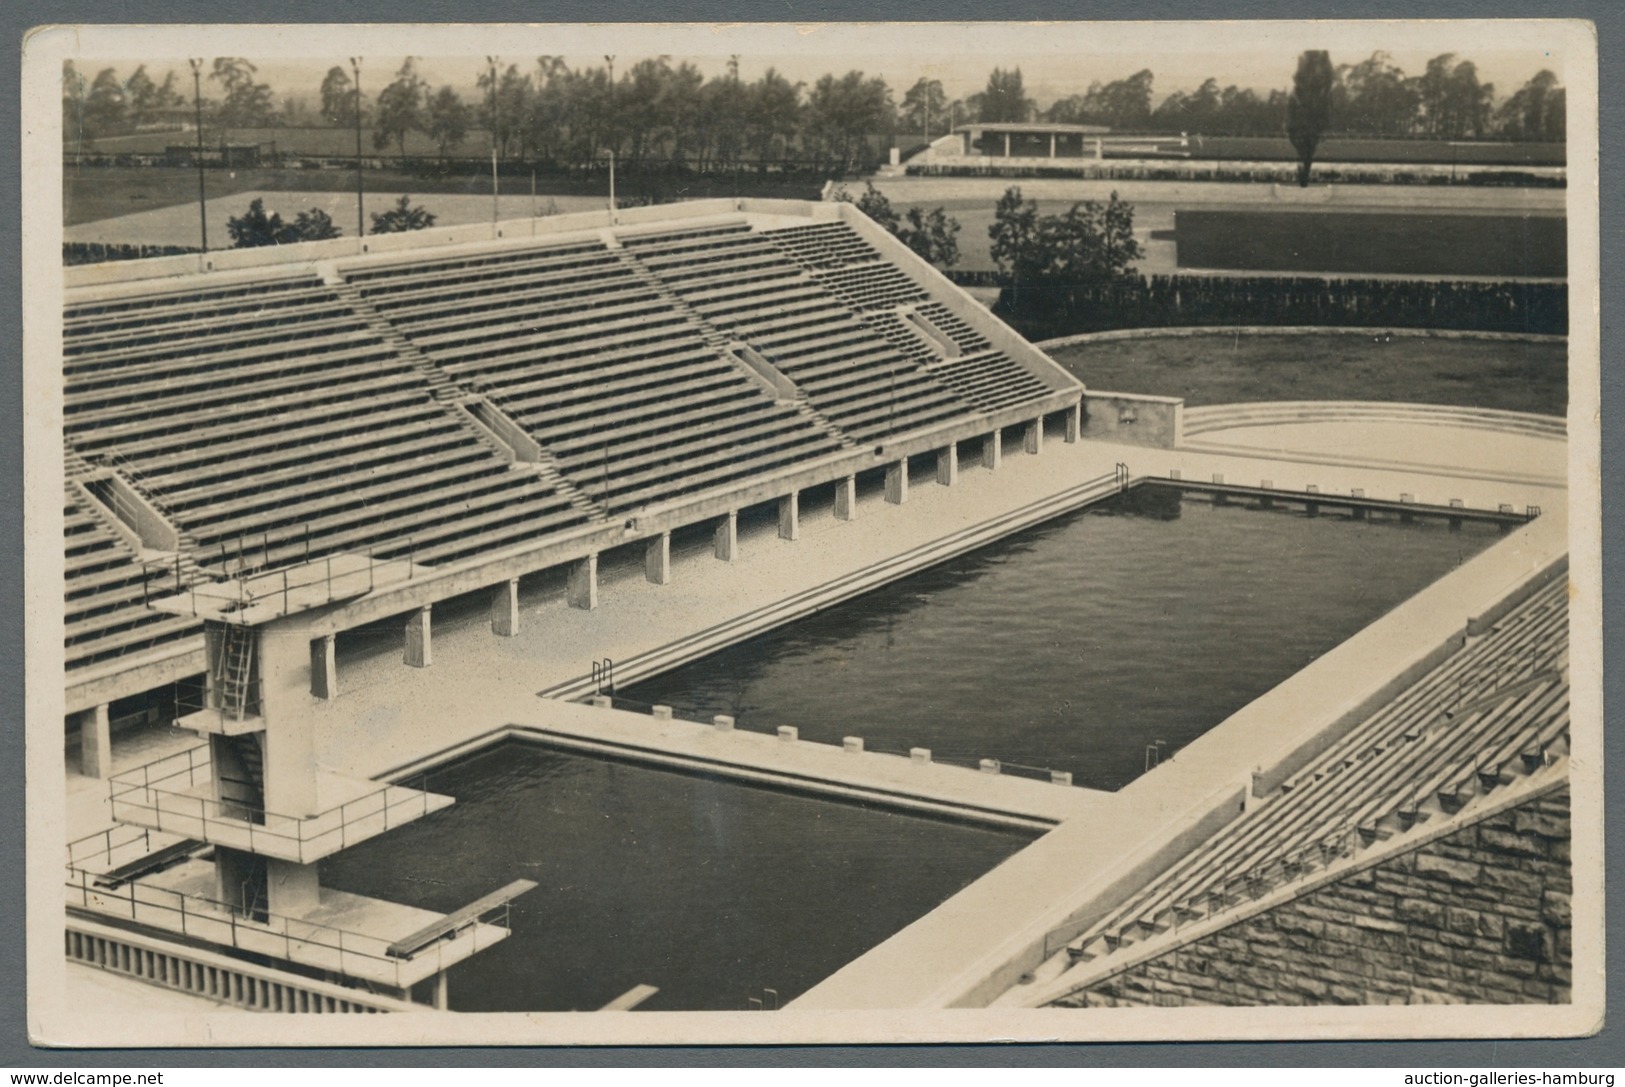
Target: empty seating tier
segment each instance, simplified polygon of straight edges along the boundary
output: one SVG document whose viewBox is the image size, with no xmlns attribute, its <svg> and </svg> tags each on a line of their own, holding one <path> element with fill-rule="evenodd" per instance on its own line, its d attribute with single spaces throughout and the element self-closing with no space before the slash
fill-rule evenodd
<svg viewBox="0 0 1625 1087">
<path fill-rule="evenodd" d="M 200 622 L 153 611 L 144 606 L 147 571 L 130 545 L 94 510 L 91 501 L 69 484 L 65 490 L 65 640 L 66 668 L 71 671 L 200 636 Z"/>
<path fill-rule="evenodd" d="M 550 452 L 557 467 L 582 493 L 615 514 L 746 479 L 840 449 L 840 443 L 795 405 L 775 401 L 719 350 L 712 332 L 693 320 L 657 280 L 618 252 L 595 242 L 502 254 L 501 262 L 406 265 L 349 277 L 367 304 L 402 331 L 416 348 L 460 384 L 486 395 Z M 743 230 L 742 224 L 683 232 L 700 238 Z"/>
<path fill-rule="evenodd" d="M 854 440 L 863 441 L 923 428 L 975 413 L 975 408 L 888 342 L 837 297 L 762 234 L 739 230 L 695 235 L 680 234 L 626 238 L 627 251 L 706 323 L 749 345 L 798 385 L 822 414 Z"/>
<path fill-rule="evenodd" d="M 1093 958 L 1183 921 L 1219 913 L 1422 821 L 1451 815 L 1476 796 L 1541 767 L 1549 754 L 1566 751 L 1569 716 L 1567 579 L 1559 578 L 1526 600 L 1479 637 L 1364 721 L 1286 784 L 1097 922 L 1073 946 L 1075 955 Z"/>
<path fill-rule="evenodd" d="M 150 297 L 143 305 L 89 304 L 68 309 L 65 426 L 69 442 L 89 460 L 119 470 L 177 528 L 200 566 L 221 570 L 270 568 L 338 552 L 368 552 L 430 564 L 470 557 L 585 521 L 587 517 L 530 470 L 511 470 L 466 417 L 433 399 L 421 371 L 398 354 L 335 289 L 311 279 L 266 282 L 262 299 L 248 286 Z"/>
</svg>

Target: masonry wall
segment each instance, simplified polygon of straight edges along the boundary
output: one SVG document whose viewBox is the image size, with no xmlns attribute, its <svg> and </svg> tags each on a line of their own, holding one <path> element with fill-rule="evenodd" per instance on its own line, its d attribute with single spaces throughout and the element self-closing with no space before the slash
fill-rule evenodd
<svg viewBox="0 0 1625 1087">
<path fill-rule="evenodd" d="M 1566 1003 L 1570 998 L 1572 949 L 1569 795 L 1565 786 L 1467 828 L 1132 968 L 1059 1003 L 1077 1007 L 1124 1006 L 1469 1003 Z"/>
</svg>

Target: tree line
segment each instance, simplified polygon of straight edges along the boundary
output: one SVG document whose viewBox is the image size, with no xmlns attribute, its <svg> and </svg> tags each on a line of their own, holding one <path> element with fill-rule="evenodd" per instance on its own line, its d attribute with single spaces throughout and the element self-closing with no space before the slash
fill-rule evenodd
<svg viewBox="0 0 1625 1087">
<path fill-rule="evenodd" d="M 883 78 L 855 70 L 794 83 L 771 67 L 754 81 L 741 78 L 738 55 L 708 79 L 693 62 L 660 56 L 570 68 L 561 57 L 543 56 L 520 65 L 486 57 L 469 96 L 452 85 L 431 87 L 411 57 L 386 76 L 376 75 L 378 90 L 358 96 L 352 70 L 335 64 L 317 87 L 314 110 L 303 95 L 277 95 L 244 57 L 215 58 L 199 81 L 207 129 L 322 125 L 371 127 L 373 151 L 405 151 L 407 137 L 418 132 L 434 142 L 443 157 L 463 149 L 478 131 L 502 159 L 534 162 L 587 161 L 609 153 L 629 162 L 666 162 L 705 170 L 744 161 L 811 160 L 839 170 L 874 161 L 901 138 L 941 136 L 955 122 L 1040 121 L 1104 125 L 1120 131 L 1183 132 L 1194 135 L 1273 136 L 1282 134 L 1291 94 L 1285 88 L 1261 92 L 1207 78 L 1193 91 L 1176 91 L 1157 100 L 1150 69 L 1058 99 L 1043 109 L 1027 94 L 1020 68 L 994 68 L 981 92 L 950 101 L 940 81 L 922 76 L 898 98 Z M 1449 53 L 1432 58 L 1420 74 L 1406 74 L 1382 51 L 1356 63 L 1334 66 L 1331 89 L 1332 133 L 1352 136 L 1563 140 L 1565 92 L 1554 73 L 1543 69 L 1500 103 L 1471 60 Z M 95 139 L 191 119 L 192 94 L 173 70 L 156 79 L 142 64 L 126 79 L 109 66 L 88 79 L 69 61 L 63 69 L 63 110 L 68 136 Z"/>
</svg>

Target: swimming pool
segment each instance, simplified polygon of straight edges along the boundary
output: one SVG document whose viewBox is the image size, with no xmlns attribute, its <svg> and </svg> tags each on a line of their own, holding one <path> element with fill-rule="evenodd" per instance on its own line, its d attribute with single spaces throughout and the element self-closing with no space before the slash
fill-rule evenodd
<svg viewBox="0 0 1625 1087">
<path fill-rule="evenodd" d="M 452 911 L 480 893 L 524 877 L 540 885 L 513 904 L 512 935 L 501 946 L 456 966 L 450 973 L 451 1007 L 459 1011 L 594 1010 L 641 983 L 661 990 L 642 1007 L 652 1010 L 746 1010 L 752 997 L 771 1007 L 799 994 L 905 926 L 1027 844 L 1029 835 L 735 783 L 706 776 L 572 754 L 516 740 L 429 774 L 429 788 L 457 797 L 453 808 L 324 860 L 322 884 L 439 911 Z"/>
<path fill-rule="evenodd" d="M 1145 771 L 1150 744 L 1169 755 L 1499 538 L 1495 526 L 1468 522 L 1457 533 L 1438 522 L 1403 523 L 1224 506 L 1153 485 L 1030 530 L 616 693 L 630 703 L 671 704 L 678 716 L 698 720 L 731 713 L 740 727 L 766 731 L 793 724 L 805 739 L 838 744 L 845 735 L 862 736 L 872 751 L 929 747 L 939 762 L 998 758 L 1008 766 L 1071 771 L 1077 784 L 1115 790 Z"/>
</svg>

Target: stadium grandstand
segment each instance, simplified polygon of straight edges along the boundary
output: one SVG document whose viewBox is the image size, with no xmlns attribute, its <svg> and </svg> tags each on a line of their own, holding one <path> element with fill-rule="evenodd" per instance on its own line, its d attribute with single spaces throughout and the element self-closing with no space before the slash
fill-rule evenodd
<svg viewBox="0 0 1625 1087">
<path fill-rule="evenodd" d="M 353 724 L 357 702 L 336 713 L 338 635 L 405 616 L 405 665 L 429 665 L 432 606 L 479 591 L 492 593 L 492 631 L 514 634 L 520 578 L 559 573 L 570 608 L 596 609 L 599 554 L 643 547 L 648 582 L 668 582 L 673 533 L 714 528 L 717 558 L 731 557 L 740 509 L 776 502 L 781 537 L 796 539 L 799 494 L 830 487 L 834 519 L 852 518 L 858 478 L 884 475 L 886 502 L 906 501 L 911 459 L 953 482 L 962 444 L 996 467 L 1009 428 L 1036 454 L 1049 431 L 1098 449 L 1103 476 L 1056 476 L 1015 510 L 958 514 L 953 544 L 849 572 L 848 596 L 1150 479 L 1174 483 L 1259 467 L 1312 512 L 1336 499 L 1365 514 L 1492 519 L 1520 540 L 1516 554 L 1498 544 L 1383 620 L 1389 627 L 1325 655 L 1295 695 L 1265 696 L 1117 794 L 960 767 L 834 747 L 855 782 L 879 759 L 945 776 L 929 810 L 1016 811 L 1039 838 L 934 911 L 810 990 L 787 1009 L 996 1005 L 1568 1000 L 1568 587 L 1564 514 L 1540 511 L 1563 487 L 1537 473 L 1437 472 L 1465 497 L 1414 501 L 1413 466 L 1341 455 L 1318 463 L 1185 441 L 1178 401 L 1087 389 L 847 203 L 725 200 L 69 268 L 63 328 L 66 742 L 79 781 L 110 788 L 112 821 L 70 823 L 67 958 L 231 1007 L 283 1011 L 407 1011 L 446 1004 L 447 967 L 504 938 L 507 904 L 536 886 L 523 879 L 443 914 L 333 893 L 318 884 L 318 861 L 452 802 L 373 771 L 344 777 L 315 766 L 316 733 Z M 1353 984 L 1327 956 L 1346 928 L 1382 943 L 1381 978 Z M 200 733 L 208 743 L 154 760 L 122 739 L 158 724 Z M 792 727 L 753 757 L 814 778 Z M 426 766 L 470 739 L 404 739 L 399 763 Z M 1435 977 L 1420 947 L 1495 961 Z M 1236 936 L 1298 908 L 1297 930 Z M 1504 413 L 1474 425 L 1536 441 Z M 682 639 L 689 660 L 725 643 Z M 1344 485 L 1374 470 L 1389 488 Z M 1364 905 L 1313 906 L 1333 892 Z M 593 694 L 574 680 L 547 693 Z M 1496 502 L 1514 483 L 1528 502 Z"/>
</svg>

